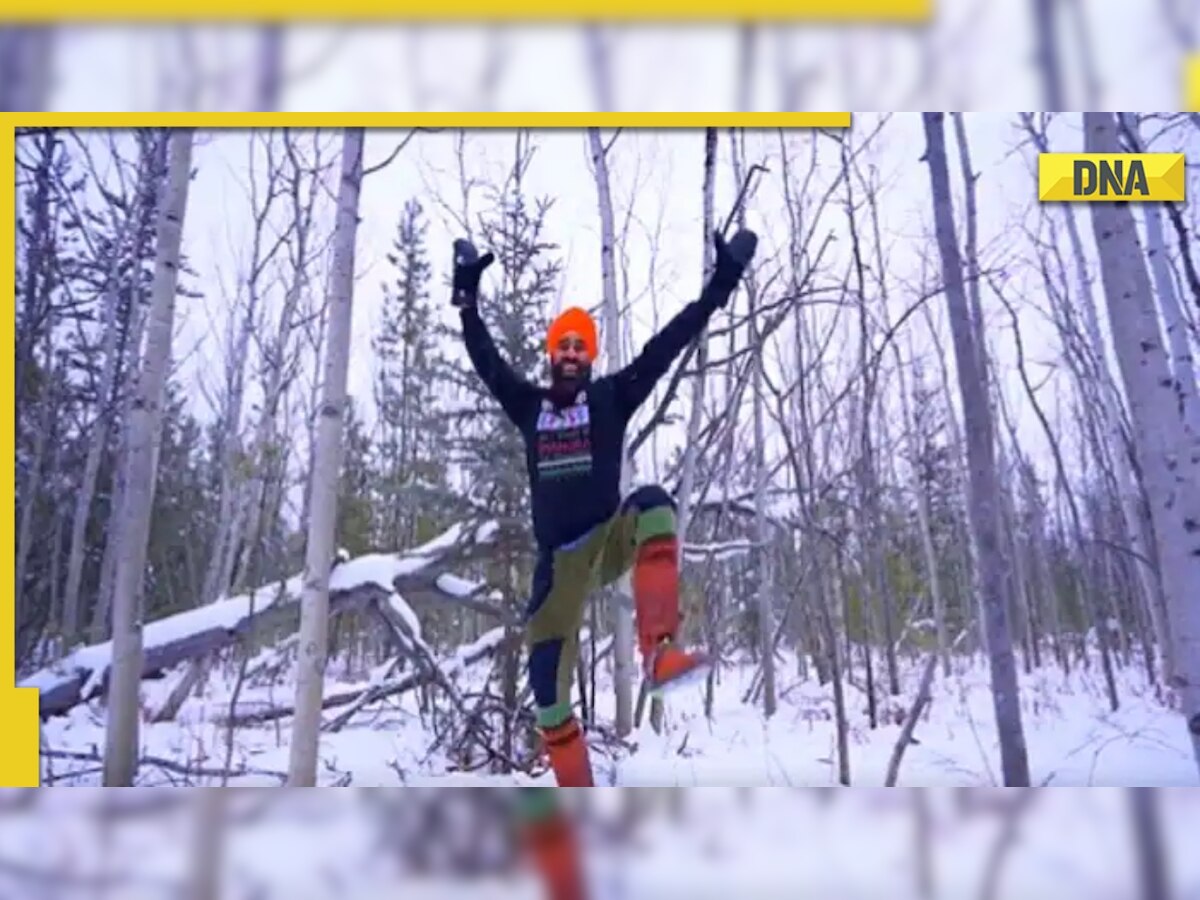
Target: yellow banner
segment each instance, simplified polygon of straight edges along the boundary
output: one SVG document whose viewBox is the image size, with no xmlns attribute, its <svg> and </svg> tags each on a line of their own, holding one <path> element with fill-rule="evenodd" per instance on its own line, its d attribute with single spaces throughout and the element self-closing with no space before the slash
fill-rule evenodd
<svg viewBox="0 0 1200 900">
<path fill-rule="evenodd" d="M 10 131 L 15 127 L 80 128 L 148 128 L 245 129 L 250 128 L 335 129 L 359 127 L 370 129 L 447 128 L 478 129 L 583 129 L 587 127 L 661 130 L 717 128 L 762 129 L 849 129 L 853 117 L 848 111 L 817 112 L 170 112 L 126 113 L 100 112 L 0 113 L 0 126 Z"/>
<path fill-rule="evenodd" d="M 1185 70 L 1185 112 L 1200 112 L 1200 54 L 1195 54 L 1188 59 Z"/>
<path fill-rule="evenodd" d="M 39 785 L 39 693 L 36 689 L 15 687 L 15 610 L 13 587 L 15 583 L 14 480 L 2 478 L 0 486 L 0 539 L 5 549 L 0 556 L 0 576 L 5 587 L 0 605 L 0 754 L 0 787 L 35 787 Z M 6 249 L 0 256 L 0 281 L 12 297 L 15 284 L 15 227 L 14 128 L 0 126 L 0 167 L 7 170 L 0 180 L 0 245 Z M 15 406 L 14 355 L 0 352 L 0 396 L 6 400 L 7 412 L 0 416 L 0 459 L 15 459 Z M 15 341 L 15 317 L 0 316 L 0 346 L 12 348 Z"/>
<path fill-rule="evenodd" d="M 7 0 L 0 9 L 0 21 L 19 22 L 84 21 L 318 21 L 515 21 L 748 21 L 917 23 L 932 20 L 933 0 L 675 0 L 577 0 L 571 4 L 549 0 L 442 0 L 438 2 L 381 2 L 377 0 L 211 0 L 205 3 L 165 3 L 142 0 Z"/>
<path fill-rule="evenodd" d="M 1044 202 L 1147 201 L 1167 201 L 1182 202 L 1185 198 L 1185 159 L 1183 153 L 1099 154 L 1044 153 L 1039 155 L 1039 200 Z"/>
</svg>

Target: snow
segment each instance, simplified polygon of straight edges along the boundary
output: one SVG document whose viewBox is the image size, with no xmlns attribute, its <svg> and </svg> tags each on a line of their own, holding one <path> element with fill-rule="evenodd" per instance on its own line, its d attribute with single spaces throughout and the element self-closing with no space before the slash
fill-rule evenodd
<svg viewBox="0 0 1200 900">
<path fill-rule="evenodd" d="M 398 614 L 405 623 L 414 640 L 422 643 L 422 633 L 419 618 L 405 600 L 398 594 L 393 592 L 389 596 L 387 601 L 390 608 Z"/>
<path fill-rule="evenodd" d="M 444 573 L 437 578 L 436 583 L 439 589 L 452 596 L 460 598 L 468 598 L 484 587 L 482 583 L 469 581 L 449 573 Z"/>
<path fill-rule="evenodd" d="M 646 724 L 630 738 L 637 749 L 616 760 L 614 782 L 623 786 L 818 786 L 838 784 L 831 687 L 797 677 L 795 659 L 779 671 L 779 710 L 770 721 L 741 701 L 754 673 L 749 665 L 721 670 L 711 723 L 703 715 L 703 684 L 678 689 L 667 697 L 664 732 L 658 736 Z M 1119 669 L 1120 710 L 1110 712 L 1098 669 L 1066 675 L 1052 668 L 1021 675 L 1022 709 L 1033 784 L 1051 786 L 1200 786 L 1200 780 L 1182 718 L 1159 701 L 1140 669 Z M 916 742 L 907 748 L 899 772 L 900 786 L 988 786 L 998 783 L 999 757 L 986 662 L 960 659 L 950 680 L 934 679 L 930 706 L 915 729 Z M 347 777 L 355 787 L 444 782 L 448 761 L 440 752 L 428 753 L 432 738 L 412 691 L 365 709 L 340 732 L 322 734 L 323 784 Z M 860 787 L 881 786 L 902 719 L 915 692 L 922 661 L 908 661 L 902 672 L 902 695 L 880 704 L 881 727 L 869 729 L 864 694 L 847 685 L 852 785 Z M 224 746 L 226 731 L 214 719 L 228 711 L 230 683 L 214 672 L 202 696 L 187 699 L 176 723 L 142 725 L 143 753 L 188 762 Z M 290 720 L 237 729 L 235 764 L 286 772 Z M 86 752 L 103 744 L 103 712 L 98 702 L 45 722 L 42 735 L 48 747 Z M 461 692 L 477 689 L 492 670 L 490 658 L 467 667 L 467 658 L 504 640 L 504 629 L 498 627 L 440 656 L 440 667 Z M 288 681 L 278 685 L 242 687 L 239 710 L 290 702 L 294 686 Z M 614 701 L 609 672 L 598 673 L 598 716 L 611 724 Z M 327 694 L 379 682 L 377 668 L 350 682 L 328 677 Z M 526 775 L 470 775 L 473 784 L 533 783 Z M 64 773 L 68 761 L 51 760 L 53 772 Z M 237 783 L 267 783 L 259 776 L 233 780 Z M 149 784 L 161 777 L 150 770 L 144 775 Z M 93 774 L 78 781 L 97 784 Z"/>
</svg>

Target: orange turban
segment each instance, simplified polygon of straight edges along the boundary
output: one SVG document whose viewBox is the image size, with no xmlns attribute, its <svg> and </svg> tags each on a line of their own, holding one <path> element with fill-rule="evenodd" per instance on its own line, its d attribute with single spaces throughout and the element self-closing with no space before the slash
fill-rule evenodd
<svg viewBox="0 0 1200 900">
<path fill-rule="evenodd" d="M 561 338 L 569 332 L 576 332 L 582 339 L 587 349 L 590 359 L 596 359 L 598 351 L 597 329 L 594 320 L 584 309 L 572 306 L 559 315 L 550 325 L 547 337 L 547 347 L 549 354 L 553 355 Z"/>
</svg>

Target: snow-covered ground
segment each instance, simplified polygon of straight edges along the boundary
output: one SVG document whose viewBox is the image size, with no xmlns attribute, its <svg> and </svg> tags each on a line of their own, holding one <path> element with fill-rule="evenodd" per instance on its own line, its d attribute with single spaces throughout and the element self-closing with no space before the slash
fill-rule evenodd
<svg viewBox="0 0 1200 900">
<path fill-rule="evenodd" d="M 646 722 L 610 765 L 611 744 L 596 750 L 596 768 L 617 786 L 817 786 L 838 784 L 831 689 L 796 677 L 794 660 L 780 668 L 780 709 L 770 721 L 741 700 L 754 672 L 750 666 L 721 672 L 711 722 L 703 714 L 703 685 L 684 687 L 668 697 L 663 733 L 655 734 Z M 1023 718 L 1033 784 L 1055 786 L 1199 786 L 1200 779 L 1181 717 L 1160 702 L 1139 668 L 1118 670 L 1121 707 L 1115 714 L 1109 709 L 1098 669 L 1065 675 L 1052 668 L 1021 676 Z M 341 731 L 321 735 L 321 783 L 360 786 L 531 783 L 527 776 L 451 775 L 443 751 L 429 752 L 436 739 L 411 692 L 364 709 Z M 999 759 L 987 668 L 983 661 L 959 660 L 952 679 L 935 678 L 931 701 L 902 760 L 900 786 L 986 786 L 999 784 Z M 214 674 L 200 696 L 187 699 L 175 722 L 142 725 L 142 755 L 172 761 L 183 767 L 223 769 L 229 731 L 216 721 L 228 711 L 230 686 Z M 915 693 L 920 667 L 913 662 L 904 667 L 901 695 L 881 705 L 881 727 L 869 729 L 864 694 L 847 687 L 852 785 L 881 787 L 904 713 Z M 265 773 L 235 778 L 232 784 L 277 784 L 287 765 L 290 718 L 258 726 L 237 728 L 232 737 L 232 767 Z M 43 723 L 42 747 L 85 756 L 104 746 L 102 708 L 94 702 Z M 57 784 L 99 784 L 98 765 L 83 758 L 45 757 L 42 778 Z M 293 686 L 287 682 L 271 687 L 245 687 L 238 705 L 291 703 Z M 174 681 L 143 682 L 143 709 L 155 709 Z M 142 783 L 181 783 L 187 773 L 143 766 Z M 455 676 L 461 691 L 472 690 L 491 664 L 484 662 Z M 610 685 L 600 682 L 598 704 L 600 722 L 613 720 L 613 696 Z M 351 685 L 331 677 L 326 694 Z M 327 720 L 342 711 L 341 707 L 327 711 Z M 190 783 L 213 783 L 193 776 Z"/>
</svg>

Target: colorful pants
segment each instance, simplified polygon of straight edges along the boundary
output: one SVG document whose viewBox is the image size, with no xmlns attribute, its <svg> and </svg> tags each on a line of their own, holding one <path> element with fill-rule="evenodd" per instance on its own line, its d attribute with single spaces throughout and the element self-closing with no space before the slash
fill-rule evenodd
<svg viewBox="0 0 1200 900">
<path fill-rule="evenodd" d="M 675 505 L 669 494 L 660 486 L 644 486 L 630 493 L 612 519 L 601 524 L 571 544 L 541 552 L 534 575 L 533 593 L 527 612 L 526 637 L 529 644 L 529 675 L 541 728 L 553 728 L 571 717 L 571 690 L 578 653 L 578 633 L 581 627 L 586 602 L 593 589 L 613 583 L 633 566 L 639 545 L 652 538 L 675 535 Z"/>
</svg>

